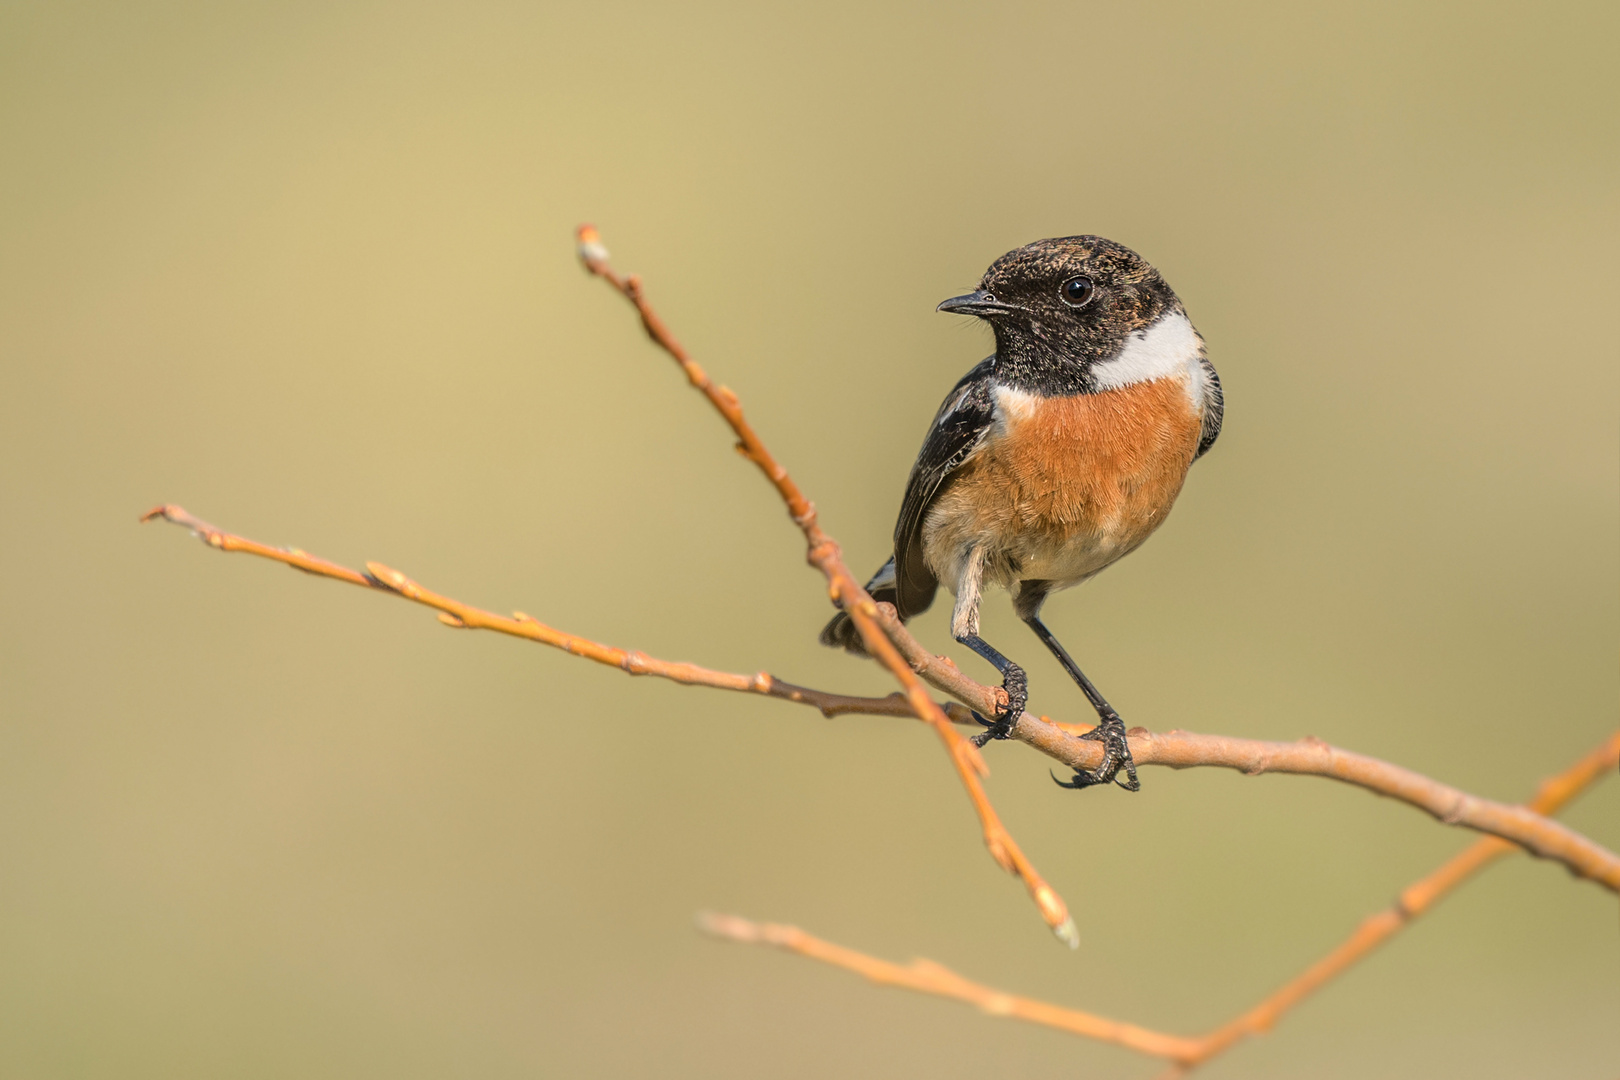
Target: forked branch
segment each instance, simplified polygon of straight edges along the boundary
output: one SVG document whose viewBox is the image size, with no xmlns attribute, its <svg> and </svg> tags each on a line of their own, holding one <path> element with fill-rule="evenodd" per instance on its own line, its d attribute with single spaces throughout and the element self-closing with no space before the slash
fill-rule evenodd
<svg viewBox="0 0 1620 1080">
<path fill-rule="evenodd" d="M 706 917 L 705 928 L 725 938 L 774 945 L 862 973 L 875 981 L 967 1001 L 995 1015 L 1008 1015 L 1132 1048 L 1168 1060 L 1174 1074 L 1205 1062 L 1242 1038 L 1268 1029 L 1287 1009 L 1376 947 L 1485 865 L 1518 846 L 1620 892 L 1620 857 L 1547 817 L 1604 772 L 1614 770 L 1620 750 L 1620 733 L 1572 769 L 1549 782 L 1528 806 L 1512 806 L 1478 798 L 1406 769 L 1311 740 L 1277 743 L 1174 731 L 1154 734 L 1138 727 L 1129 733 L 1137 765 L 1226 767 L 1248 773 L 1287 772 L 1328 777 L 1407 802 L 1444 822 L 1490 834 L 1405 891 L 1395 906 L 1368 919 L 1346 942 L 1248 1012 L 1201 1038 L 1170 1035 L 986 988 L 925 960 L 903 967 L 821 941 L 794 928 L 756 923 L 730 916 Z M 917 717 L 932 727 L 942 741 L 978 815 L 986 844 L 998 864 L 1021 878 L 1047 924 L 1072 947 L 1078 939 L 1064 902 L 1036 871 L 1000 822 L 980 782 L 987 770 L 979 751 L 952 726 L 976 724 L 971 710 L 987 716 L 1006 707 L 1005 693 L 967 677 L 947 658 L 933 655 L 914 638 L 887 604 L 876 604 L 844 565 L 838 546 L 819 526 L 814 507 L 748 424 L 734 392 L 713 383 L 647 304 L 639 278 L 614 272 L 594 228 L 579 230 L 579 253 L 587 269 L 633 303 L 650 338 L 671 356 L 732 428 L 740 450 L 771 481 L 806 540 L 808 561 L 825 575 L 829 597 L 851 616 L 869 652 L 900 682 L 901 692 L 882 698 L 837 694 L 786 683 L 765 672 L 731 673 L 647 656 L 566 633 L 520 612 L 504 616 L 432 592 L 393 568 L 370 562 L 361 572 L 294 549 L 276 548 L 223 531 L 171 504 L 152 509 L 141 520 L 160 518 L 185 526 L 217 550 L 250 553 L 312 574 L 397 596 L 433 608 L 442 623 L 455 628 L 485 629 L 541 643 L 633 674 L 787 700 L 814 707 L 825 715 L 862 714 Z M 1073 769 L 1095 769 L 1103 753 L 1101 745 L 1077 737 L 1089 729 L 1023 713 L 1013 731 L 1014 737 Z M 958 700 L 941 706 L 928 694 L 929 684 Z"/>
<path fill-rule="evenodd" d="M 1296 742 L 1272 742 L 1178 731 L 1156 733 L 1135 727 L 1128 738 L 1138 766 L 1229 768 L 1251 775 L 1279 772 L 1328 777 L 1409 803 L 1447 823 L 1500 837 L 1620 892 L 1620 858 L 1590 839 L 1531 809 L 1480 798 L 1403 768 L 1307 737 Z M 394 595 L 435 609 L 441 622 L 453 628 L 489 630 L 540 643 L 636 675 L 655 676 L 683 684 L 756 694 L 808 705 L 830 717 L 849 714 L 915 716 L 906 696 L 868 697 L 835 693 L 786 682 L 767 672 L 731 673 L 619 648 L 556 629 L 520 611 L 505 617 L 429 590 L 397 570 L 372 561 L 361 572 L 293 548 L 274 547 L 224 531 L 174 504 L 150 509 L 140 520 L 163 519 L 186 527 L 215 550 L 253 554 L 317 575 Z M 1025 712 L 1013 732 L 1017 738 L 1071 768 L 1091 769 L 1101 760 L 1102 747 L 1078 737 L 1089 727 L 1058 723 Z M 925 654 L 924 676 L 977 708 L 997 691 L 962 675 L 947 658 L 931 656 L 895 621 L 904 654 Z M 977 726 L 968 708 L 950 702 L 940 709 L 951 723 Z M 892 620 L 892 607 L 880 605 L 879 621 Z"/>
<path fill-rule="evenodd" d="M 1236 769 L 1251 775 L 1274 772 L 1321 776 L 1346 782 L 1416 806 L 1442 822 L 1500 836 L 1524 847 L 1531 854 L 1563 863 L 1572 872 L 1620 893 L 1620 857 L 1594 841 L 1531 809 L 1480 798 L 1400 766 L 1332 746 L 1313 737 L 1285 743 L 1174 731 L 1159 734 L 1135 727 L 1129 733 L 1130 748 L 1137 766 L 1154 764 L 1177 768 L 1212 766 Z M 992 709 L 998 690 L 966 677 L 949 659 L 931 654 L 897 618 L 891 605 L 879 605 L 880 622 L 912 667 L 933 686 L 982 712 Z M 1098 743 L 1078 738 L 1091 726 L 1053 723 L 1025 712 L 1012 732 L 1012 736 L 1076 770 L 1095 769 L 1104 752 Z"/>
<path fill-rule="evenodd" d="M 883 715 L 912 716 L 909 705 L 900 697 L 876 698 L 832 694 L 786 683 L 765 672 L 749 674 L 722 672 L 687 663 L 662 660 L 634 650 L 625 650 L 558 630 L 520 611 L 507 617 L 430 591 L 400 572 L 377 562 L 367 562 L 364 573 L 294 548 L 274 547 L 222 530 L 173 504 L 156 506 L 141 516 L 141 522 L 161 519 L 183 526 L 209 546 L 221 551 L 248 553 L 316 575 L 397 596 L 435 609 L 442 624 L 459 629 L 485 629 L 540 643 L 636 675 L 651 675 L 683 684 L 759 694 L 813 706 L 829 716 L 855 712 Z"/>
<path fill-rule="evenodd" d="M 989 771 L 976 747 L 954 729 L 940 706 L 931 699 L 922 680 L 912 671 L 878 623 L 878 607 L 843 562 L 838 544 L 819 526 L 815 508 L 747 422 L 736 394 L 725 386 L 714 384 L 702 367 L 685 351 L 647 301 L 639 276 L 617 274 L 595 228 L 586 224 L 578 229 L 578 251 L 585 269 L 606 281 L 635 306 L 648 336 L 677 362 L 690 381 L 720 413 L 738 439 L 737 449 L 755 464 L 776 489 L 807 543 L 807 561 L 826 576 L 829 598 L 851 617 L 868 652 L 896 678 L 914 715 L 932 727 L 944 745 L 978 815 L 987 849 L 1001 867 L 1021 878 L 1048 926 L 1071 948 L 1078 948 L 1078 934 L 1063 899 L 1039 874 L 1000 821 L 980 781 Z"/>
<path fill-rule="evenodd" d="M 1513 844 L 1489 835 L 1478 840 L 1430 874 L 1404 889 L 1394 905 L 1367 918 L 1343 943 L 1246 1012 L 1203 1036 L 1189 1037 L 1159 1032 L 1093 1014 L 995 990 L 971 981 L 929 960 L 917 959 L 904 966 L 830 943 L 791 926 L 755 922 L 732 915 L 700 915 L 700 926 L 711 935 L 742 943 L 768 945 L 850 970 L 874 982 L 967 1002 L 994 1016 L 1012 1017 L 1131 1049 L 1172 1062 L 1169 1077 L 1179 1076 L 1211 1060 L 1244 1038 L 1268 1031 L 1287 1011 L 1389 939 L 1488 864 L 1515 850 Z M 1620 755 L 1619 731 L 1568 770 L 1546 782 L 1527 808 L 1541 815 L 1554 813 L 1596 780 L 1615 771 Z"/>
</svg>

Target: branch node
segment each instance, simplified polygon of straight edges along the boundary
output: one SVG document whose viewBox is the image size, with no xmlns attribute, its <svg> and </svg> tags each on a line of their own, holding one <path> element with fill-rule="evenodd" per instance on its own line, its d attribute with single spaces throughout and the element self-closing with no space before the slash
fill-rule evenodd
<svg viewBox="0 0 1620 1080">
<path fill-rule="evenodd" d="M 436 619 L 448 627 L 460 629 L 468 628 L 469 624 L 459 617 L 449 612 L 439 612 Z"/>
<path fill-rule="evenodd" d="M 1012 997 L 1004 993 L 991 993 L 985 997 L 979 1006 L 982 1012 L 994 1016 L 1006 1017 L 1012 1015 L 1015 1009 L 1015 1003 Z"/>
<path fill-rule="evenodd" d="M 411 599 L 418 599 L 422 593 L 420 587 L 403 573 L 378 562 L 365 562 L 367 576 L 378 585 Z"/>
<path fill-rule="evenodd" d="M 812 545 L 807 552 L 807 562 L 821 570 L 825 564 L 838 560 L 839 555 L 839 546 L 829 538 Z M 833 582 L 836 588 L 836 577 Z M 812 508 L 811 515 L 815 513 Z"/>
<path fill-rule="evenodd" d="M 1442 822 L 1449 825 L 1454 825 L 1463 819 L 1468 808 L 1466 796 L 1459 795 L 1439 817 Z"/>
<path fill-rule="evenodd" d="M 1017 868 L 999 837 L 987 832 L 985 836 L 985 844 L 993 860 L 1007 873 L 1017 875 Z"/>
</svg>

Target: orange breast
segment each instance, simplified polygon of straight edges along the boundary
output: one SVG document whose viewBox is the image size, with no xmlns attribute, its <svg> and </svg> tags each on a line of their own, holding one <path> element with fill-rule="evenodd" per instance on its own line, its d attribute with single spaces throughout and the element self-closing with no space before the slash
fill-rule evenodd
<svg viewBox="0 0 1620 1080">
<path fill-rule="evenodd" d="M 930 512 L 923 537 L 927 561 L 948 586 L 953 578 L 952 564 L 973 544 L 986 545 L 989 576 L 1005 584 L 1016 579 L 1042 578 L 1065 584 L 1084 579 L 1140 544 L 1167 517 L 1195 454 L 1201 431 L 1201 412 L 1189 396 L 1184 378 L 1165 378 L 1104 392 L 1052 399 L 1038 399 L 1003 391 L 997 405 L 1001 421 L 980 450 L 962 468 Z"/>
</svg>

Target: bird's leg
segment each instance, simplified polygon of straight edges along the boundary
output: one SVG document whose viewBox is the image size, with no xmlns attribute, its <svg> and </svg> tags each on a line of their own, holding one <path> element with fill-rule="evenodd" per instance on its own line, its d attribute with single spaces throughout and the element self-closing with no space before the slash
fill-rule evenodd
<svg viewBox="0 0 1620 1080">
<path fill-rule="evenodd" d="M 1139 791 L 1140 787 L 1127 739 L 1123 720 L 1080 669 L 1062 645 L 1040 619 L 1036 611 L 1021 612 L 1021 616 L 1075 681 L 1099 715 L 1100 724 L 1080 738 L 1103 743 L 1104 758 L 1095 770 L 1077 770 L 1072 782 L 1059 784 L 1066 787 L 1081 788 L 1114 782 L 1129 791 Z M 1127 779 L 1118 779 L 1118 773 L 1123 768 Z M 1024 608 L 1022 593 L 1019 608 Z"/>
<path fill-rule="evenodd" d="M 973 737 L 972 741 L 981 748 L 990 740 L 1007 738 L 1023 713 L 1027 698 L 1027 678 L 1023 669 L 1011 661 L 976 634 L 963 634 L 956 639 L 994 665 L 1002 676 L 1002 687 L 1008 698 L 1006 707 L 998 713 L 994 721 L 985 721 L 987 730 Z"/>
<path fill-rule="evenodd" d="M 1007 697 L 1007 704 L 991 722 L 974 714 L 988 729 L 972 738 L 975 745 L 982 748 L 990 739 L 1007 739 L 1023 713 L 1027 698 L 1027 678 L 1023 669 L 1008 659 L 979 636 L 979 612 L 986 551 L 981 547 L 973 547 L 963 558 L 957 581 L 956 600 L 952 617 L 952 633 L 954 638 L 991 663 L 1003 677 L 1002 687 Z"/>
</svg>

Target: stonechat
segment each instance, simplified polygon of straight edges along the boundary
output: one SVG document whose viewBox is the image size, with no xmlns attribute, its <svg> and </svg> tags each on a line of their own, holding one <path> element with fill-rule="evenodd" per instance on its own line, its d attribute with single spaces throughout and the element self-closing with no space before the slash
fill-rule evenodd
<svg viewBox="0 0 1620 1080">
<path fill-rule="evenodd" d="M 1038 241 L 997 258 L 973 292 L 943 301 L 937 310 L 983 318 L 992 328 L 997 350 L 957 383 L 938 410 L 911 471 L 894 534 L 894 554 L 866 586 L 873 599 L 893 604 L 903 621 L 928 609 L 941 582 L 955 595 L 952 636 L 997 667 L 1009 703 L 974 741 L 1007 737 L 1027 703 L 1025 671 L 978 635 L 981 595 L 987 584 L 1012 589 L 1015 611 L 1054 655 L 1098 712 L 1100 723 L 1083 738 L 1103 742 L 1105 755 L 1097 769 L 1077 772 L 1069 787 L 1116 783 L 1132 791 L 1140 789 L 1121 719 L 1039 617 L 1050 593 L 1079 584 L 1139 547 L 1166 518 L 1193 463 L 1213 446 L 1222 427 L 1223 395 L 1217 374 L 1182 303 L 1155 268 L 1122 244 L 1088 235 Z M 861 641 L 848 615 L 840 613 L 822 630 L 821 643 L 862 653 Z"/>
</svg>

